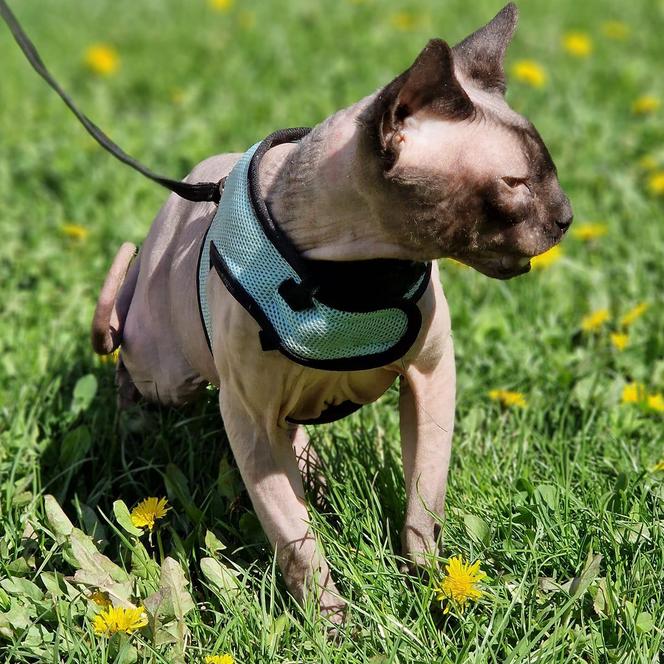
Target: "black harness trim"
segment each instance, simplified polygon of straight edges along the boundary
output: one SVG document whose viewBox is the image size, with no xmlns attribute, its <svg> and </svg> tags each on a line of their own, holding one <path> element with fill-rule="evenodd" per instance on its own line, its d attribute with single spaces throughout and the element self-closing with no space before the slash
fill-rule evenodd
<svg viewBox="0 0 664 664">
<path fill-rule="evenodd" d="M 260 327 L 259 337 L 263 350 L 277 350 L 296 363 L 308 367 L 332 371 L 351 371 L 372 369 L 387 365 L 403 357 L 415 341 L 421 328 L 421 314 L 415 303 L 410 301 L 393 304 L 394 308 L 400 309 L 407 315 L 407 329 L 404 335 L 394 346 L 383 352 L 346 358 L 316 360 L 297 356 L 281 344 L 279 337 L 271 322 L 253 298 L 233 276 L 225 261 L 214 243 L 210 245 L 210 260 L 211 264 L 229 292 L 247 311 L 256 321 Z M 375 307 L 366 311 L 378 310 L 383 307 Z"/>
<path fill-rule="evenodd" d="M 303 258 L 295 246 L 275 222 L 259 190 L 258 169 L 261 159 L 269 149 L 280 143 L 298 141 L 311 131 L 305 128 L 279 130 L 266 138 L 256 150 L 249 165 L 248 184 L 252 207 L 266 235 L 299 276 L 301 284 L 289 278 L 280 284 L 278 292 L 294 311 L 301 311 L 313 306 L 313 298 L 330 307 L 349 312 L 368 313 L 386 308 L 400 309 L 407 317 L 406 333 L 393 346 L 379 353 L 344 358 L 316 360 L 295 355 L 282 345 L 277 333 L 269 319 L 255 300 L 234 277 L 214 242 L 210 242 L 210 263 L 230 293 L 258 323 L 261 329 L 259 335 L 261 347 L 264 351 L 278 350 L 292 361 L 304 366 L 333 371 L 367 370 L 384 366 L 402 358 L 415 341 L 421 328 L 421 314 L 416 304 L 430 283 L 431 264 L 391 259 L 380 259 L 357 261 L 308 260 Z M 420 280 L 419 288 L 406 299 L 407 295 Z"/>
<path fill-rule="evenodd" d="M 349 312 L 369 312 L 390 307 L 399 308 L 407 315 L 407 332 L 392 348 L 377 354 L 333 360 L 311 360 L 295 356 L 282 346 L 275 330 L 259 306 L 240 284 L 234 280 L 216 246 L 211 241 L 210 262 L 230 293 L 261 326 L 260 339 L 263 350 L 278 350 L 295 362 L 305 366 L 338 371 L 369 369 L 385 365 L 403 356 L 418 336 L 421 324 L 421 315 L 416 304 L 430 282 L 431 264 L 385 259 L 346 262 L 303 259 L 290 240 L 274 222 L 259 191 L 258 166 L 262 157 L 273 145 L 300 140 L 310 132 L 308 128 L 278 130 L 266 138 L 253 156 L 249 171 L 250 195 L 255 212 L 266 234 L 299 276 L 301 284 L 290 278 L 280 285 L 279 293 L 294 311 L 302 311 L 313 306 L 313 298 L 330 307 Z M 150 170 L 125 152 L 82 112 L 49 72 L 37 50 L 4 0 L 0 0 L 0 14 L 32 67 L 58 95 L 87 131 L 98 144 L 118 159 L 151 180 L 189 201 L 219 203 L 225 177 L 216 182 L 189 183 L 165 177 Z M 360 408 L 360 404 L 347 401 L 329 407 L 317 418 L 303 421 L 287 418 L 294 423 L 327 423 L 346 416 Z M 421 285 L 406 301 L 406 295 L 421 278 Z M 207 343 L 211 347 L 202 313 L 199 309 Z"/>
<path fill-rule="evenodd" d="M 219 182 L 211 182 L 189 183 L 165 177 L 155 173 L 126 153 L 83 113 L 79 110 L 71 98 L 60 86 L 47 69 L 34 45 L 24 32 L 20 24 L 4 0 L 0 0 L 0 14 L 8 26 L 20 48 L 33 68 L 59 96 L 81 123 L 90 135 L 106 150 L 119 160 L 142 174 L 151 180 L 172 191 L 181 197 L 194 202 L 213 202 L 218 204 L 220 199 L 220 191 Z"/>
</svg>

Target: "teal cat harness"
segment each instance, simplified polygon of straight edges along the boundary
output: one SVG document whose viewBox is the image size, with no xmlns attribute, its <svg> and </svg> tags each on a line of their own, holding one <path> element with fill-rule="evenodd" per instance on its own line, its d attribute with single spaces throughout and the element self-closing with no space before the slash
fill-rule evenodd
<svg viewBox="0 0 664 664">
<path fill-rule="evenodd" d="M 210 348 L 214 322 L 210 314 L 207 298 L 208 280 L 213 268 L 232 295 L 258 323 L 261 346 L 264 351 L 279 351 L 295 362 L 306 366 L 335 371 L 365 370 L 387 365 L 403 357 L 418 336 L 422 322 L 417 303 L 430 282 L 431 263 L 386 259 L 359 261 L 330 261 L 305 259 L 272 219 L 258 189 L 258 162 L 270 148 L 280 143 L 299 141 L 309 133 L 309 129 L 288 129 L 275 132 L 243 155 L 225 181 L 188 183 L 157 174 L 126 153 L 81 111 L 48 71 L 39 54 L 4 0 L 0 0 L 0 17 L 6 22 L 19 46 L 34 69 L 61 98 L 95 140 L 119 160 L 183 198 L 197 202 L 210 201 L 219 206 L 202 244 L 197 273 L 199 309 L 207 341 Z M 328 422 L 348 414 L 360 406 L 349 401 L 329 408 L 315 421 Z"/>
<path fill-rule="evenodd" d="M 277 350 L 299 364 L 322 369 L 346 371 L 376 368 L 401 358 L 416 339 L 421 326 L 421 315 L 416 304 L 429 283 L 431 264 L 382 259 L 366 261 L 312 261 L 304 259 L 273 221 L 258 191 L 257 177 L 258 163 L 267 150 L 275 144 L 301 139 L 310 130 L 294 129 L 277 132 L 248 150 L 239 160 L 225 181 L 219 206 L 203 242 L 198 267 L 198 290 L 201 315 L 209 345 L 214 325 L 207 299 L 208 278 L 214 269 L 235 299 L 251 314 L 261 328 L 259 336 L 263 350 Z"/>
</svg>

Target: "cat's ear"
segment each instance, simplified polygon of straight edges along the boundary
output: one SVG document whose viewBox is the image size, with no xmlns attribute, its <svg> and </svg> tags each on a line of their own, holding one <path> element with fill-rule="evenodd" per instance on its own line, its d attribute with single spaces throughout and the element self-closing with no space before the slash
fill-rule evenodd
<svg viewBox="0 0 664 664">
<path fill-rule="evenodd" d="M 454 59 L 462 73 L 480 87 L 488 91 L 504 94 L 505 90 L 505 76 L 503 63 L 506 50 L 514 34 L 518 20 L 518 9 L 514 3 L 509 3 L 486 25 L 469 36 L 453 48 Z"/>
<path fill-rule="evenodd" d="M 393 164 L 398 154 L 399 133 L 408 119 L 416 114 L 427 114 L 444 119 L 457 120 L 469 117 L 473 111 L 473 104 L 455 76 L 452 50 L 447 43 L 439 39 L 433 39 L 423 49 L 409 69 L 404 72 L 381 90 L 363 114 L 361 120 L 369 129 L 389 168 Z"/>
</svg>

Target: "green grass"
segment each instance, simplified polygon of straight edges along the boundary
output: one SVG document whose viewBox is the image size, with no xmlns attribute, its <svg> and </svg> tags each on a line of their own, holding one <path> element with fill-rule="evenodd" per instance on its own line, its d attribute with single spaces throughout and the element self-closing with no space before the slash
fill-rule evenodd
<svg viewBox="0 0 664 664">
<path fill-rule="evenodd" d="M 504 284 L 445 262 L 442 277 L 453 317 L 459 376 L 458 412 L 445 522 L 445 554 L 481 560 L 488 577 L 483 598 L 461 615 L 442 615 L 431 586 L 399 574 L 398 536 L 405 500 L 398 445 L 397 399 L 394 391 L 351 418 L 311 433 L 326 467 L 328 493 L 312 514 L 340 588 L 350 603 L 349 621 L 336 642 L 329 642 L 312 606 L 301 609 L 287 593 L 235 469 L 212 392 L 207 400 L 181 411 L 116 412 L 112 368 L 91 353 L 87 334 L 96 296 L 114 251 L 125 239 L 140 243 L 166 194 L 95 147 L 61 103 L 30 69 L 2 26 L 0 124 L 0 657 L 6 662 L 177 662 L 184 642 L 187 662 L 200 662 L 206 654 L 230 652 L 238 662 L 657 662 L 664 648 L 664 474 L 650 471 L 663 456 L 661 412 L 619 402 L 625 382 L 640 381 L 651 394 L 664 392 L 664 211 L 662 199 L 650 192 L 640 158 L 650 154 L 664 169 L 664 111 L 636 118 L 630 107 L 645 92 L 662 97 L 664 2 L 523 1 L 521 26 L 508 56 L 508 67 L 520 58 L 535 58 L 548 72 L 547 86 L 537 89 L 512 81 L 508 100 L 536 123 L 551 150 L 580 222 L 601 221 L 609 232 L 590 244 L 569 236 L 557 264 Z M 62 0 L 56 4 L 27 0 L 11 3 L 58 78 L 94 120 L 128 151 L 164 174 L 179 176 L 211 153 L 243 149 L 278 127 L 312 125 L 378 87 L 407 66 L 430 36 L 459 39 L 498 10 L 497 2 L 274 0 L 213 13 L 203 0 L 156 2 Z M 176 589 L 185 610 L 163 607 L 160 622 L 126 639 L 95 637 L 90 623 L 95 611 L 72 576 L 107 587 L 97 554 L 43 500 L 52 494 L 75 526 L 92 535 L 120 589 L 140 603 L 161 586 Z M 126 531 L 113 514 L 114 500 L 131 506 L 148 495 L 167 496 L 172 507 L 151 543 Z M 109 42 L 119 53 L 122 67 L 114 77 L 96 78 L 81 64 L 85 48 L 93 42 Z M 642 300 L 651 306 L 630 328 L 630 346 L 620 353 L 608 341 L 622 314 Z M 560 48 L 561 35 L 572 28 L 589 32 L 595 46 L 589 59 L 574 59 Z M 523 391 L 529 407 L 503 410 L 486 396 L 493 387 Z M 607 307 L 612 320 L 595 335 L 579 331 L 583 315 Z M 600 23 L 619 18 L 632 29 L 626 42 L 606 39 Z M 165 555 L 178 560 L 194 602 L 190 606 L 175 573 L 159 573 Z M 413 13 L 415 26 L 406 32 L 392 26 L 390 17 L 396 10 Z M 78 242 L 61 232 L 64 223 L 82 224 L 90 235 Z"/>
</svg>

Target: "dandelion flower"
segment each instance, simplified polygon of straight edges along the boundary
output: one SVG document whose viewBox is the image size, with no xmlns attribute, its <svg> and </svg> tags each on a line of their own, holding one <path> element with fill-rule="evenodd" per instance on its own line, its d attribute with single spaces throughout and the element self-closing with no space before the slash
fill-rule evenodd
<svg viewBox="0 0 664 664">
<path fill-rule="evenodd" d="M 139 528 L 143 528 L 147 527 L 151 533 L 154 528 L 156 519 L 162 519 L 170 508 L 167 505 L 167 500 L 164 498 L 148 497 L 136 506 L 131 513 L 131 520 L 134 526 Z"/>
<path fill-rule="evenodd" d="M 664 472 L 664 459 L 660 461 L 651 468 L 651 472 Z"/>
<path fill-rule="evenodd" d="M 85 240 L 89 234 L 89 230 L 81 225 L 70 223 L 61 225 L 61 229 L 62 233 L 67 237 L 74 240 L 81 241 Z"/>
<path fill-rule="evenodd" d="M 562 255 L 562 249 L 557 245 L 547 251 L 535 257 L 531 260 L 531 267 L 534 269 L 543 269 L 549 267 L 560 259 Z"/>
<path fill-rule="evenodd" d="M 170 97 L 172 103 L 176 105 L 180 105 L 184 102 L 185 98 L 185 93 L 180 87 L 176 87 L 171 90 Z"/>
<path fill-rule="evenodd" d="M 85 55 L 85 62 L 89 69 L 94 73 L 103 76 L 113 75 L 119 69 L 119 58 L 116 51 L 110 46 L 105 44 L 95 44 L 87 49 Z"/>
<path fill-rule="evenodd" d="M 131 634 L 141 628 L 148 624 L 147 616 L 142 608 L 133 608 L 109 607 L 94 617 L 93 622 L 93 627 L 96 634 L 101 635 L 111 636 L 116 633 L 122 633 Z"/>
<path fill-rule="evenodd" d="M 584 241 L 590 241 L 602 237 L 607 234 L 608 228 L 606 224 L 600 223 L 584 223 L 573 228 L 571 232 L 573 236 Z"/>
<path fill-rule="evenodd" d="M 654 394 L 648 395 L 646 403 L 649 409 L 658 412 L 664 412 L 664 398 L 661 393 Z"/>
<path fill-rule="evenodd" d="M 497 389 L 489 391 L 488 395 L 490 399 L 498 402 L 502 405 L 508 407 L 526 408 L 527 402 L 525 396 L 521 393 L 512 391 Z"/>
<path fill-rule="evenodd" d="M 437 601 L 451 600 L 463 611 L 468 600 L 476 600 L 480 598 L 483 592 L 475 586 L 487 575 L 481 571 L 479 560 L 472 564 L 465 563 L 460 555 L 449 559 L 446 569 L 447 573 L 435 589 Z"/>
<path fill-rule="evenodd" d="M 563 46 L 566 51 L 573 56 L 582 58 L 587 57 L 592 53 L 593 47 L 591 38 L 585 33 L 581 32 L 570 32 L 563 36 Z"/>
<path fill-rule="evenodd" d="M 610 39 L 619 40 L 624 40 L 629 36 L 630 32 L 629 26 L 622 22 L 613 20 L 604 22 L 601 27 L 603 34 Z"/>
<path fill-rule="evenodd" d="M 608 309 L 599 309 L 583 317 L 581 324 L 581 329 L 585 332 L 595 332 L 602 328 L 607 321 L 609 320 L 610 316 Z"/>
<path fill-rule="evenodd" d="M 651 193 L 658 195 L 664 195 L 664 171 L 655 171 L 651 176 L 648 182 L 648 187 Z"/>
<path fill-rule="evenodd" d="M 624 350 L 629 344 L 629 337 L 626 333 L 616 332 L 610 335 L 611 345 L 612 343 L 613 347 L 620 351 Z"/>
<path fill-rule="evenodd" d="M 644 385 L 642 383 L 632 382 L 625 385 L 622 392 L 622 403 L 640 403 L 644 401 L 646 396 Z"/>
<path fill-rule="evenodd" d="M 412 31 L 416 26 L 417 22 L 415 16 L 411 13 L 403 11 L 404 12 L 398 12 L 390 16 L 390 24 L 399 31 Z"/>
<path fill-rule="evenodd" d="M 540 88 L 545 85 L 547 78 L 545 70 L 540 64 L 533 60 L 518 60 L 513 66 L 511 70 L 514 77 L 521 82 L 536 88 Z"/>
<path fill-rule="evenodd" d="M 99 356 L 99 361 L 103 364 L 111 363 L 116 365 L 119 359 L 120 348 L 118 348 L 111 353 L 106 355 Z"/>
<path fill-rule="evenodd" d="M 628 327 L 632 324 L 645 313 L 649 306 L 647 302 L 641 302 L 631 309 L 625 314 L 621 317 L 620 322 L 621 327 Z"/>
<path fill-rule="evenodd" d="M 229 654 L 224 654 L 222 655 L 214 655 L 205 657 L 205 664 L 234 664 L 234 658 Z"/>
<path fill-rule="evenodd" d="M 209 0 L 209 5 L 213 10 L 221 12 L 227 12 L 232 8 L 234 4 L 234 0 Z"/>
<path fill-rule="evenodd" d="M 652 155 L 648 154 L 641 157 L 638 163 L 642 169 L 651 171 L 657 169 L 659 165 L 658 160 Z"/>
<path fill-rule="evenodd" d="M 238 21 L 240 27 L 244 30 L 248 31 L 253 30 L 256 24 L 256 13 L 252 11 L 243 11 L 239 14 Z"/>
<path fill-rule="evenodd" d="M 659 98 L 652 95 L 643 95 L 635 100 L 632 105 L 633 112 L 638 115 L 644 115 L 652 113 L 658 110 L 661 106 L 661 101 Z"/>
</svg>

